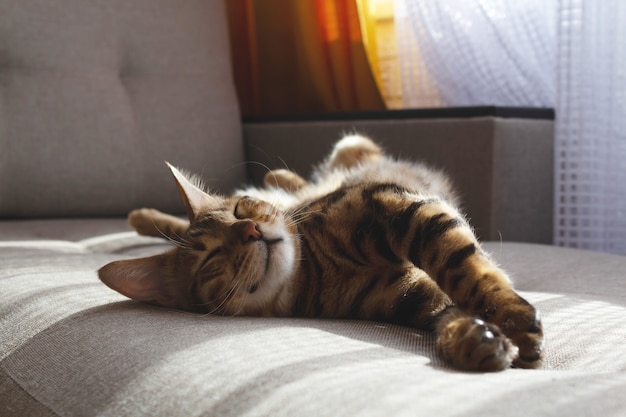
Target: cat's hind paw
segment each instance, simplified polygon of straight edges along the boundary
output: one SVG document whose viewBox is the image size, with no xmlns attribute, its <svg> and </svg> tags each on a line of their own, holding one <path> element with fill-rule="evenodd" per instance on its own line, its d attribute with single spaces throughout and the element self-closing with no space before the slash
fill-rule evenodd
<svg viewBox="0 0 626 417">
<path fill-rule="evenodd" d="M 456 368 L 468 371 L 485 372 L 500 371 L 509 368 L 518 357 L 518 348 L 502 333 L 498 327 L 475 317 L 464 316 L 449 322 L 440 330 L 437 340 L 437 350 L 448 363 Z"/>
<path fill-rule="evenodd" d="M 542 324 L 538 314 L 534 308 L 528 308 L 523 312 L 513 311 L 509 318 L 505 318 L 500 326 L 503 331 L 519 349 L 519 355 L 514 361 L 513 366 L 520 368 L 524 368 L 531 369 L 540 367 L 543 361 L 543 333 Z"/>
</svg>

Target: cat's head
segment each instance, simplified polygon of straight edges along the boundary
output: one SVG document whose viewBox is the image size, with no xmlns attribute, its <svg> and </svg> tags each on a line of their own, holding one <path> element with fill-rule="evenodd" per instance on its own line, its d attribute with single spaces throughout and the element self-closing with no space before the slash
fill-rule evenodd
<svg viewBox="0 0 626 417">
<path fill-rule="evenodd" d="M 176 248 L 169 252 L 146 258 L 113 262 L 103 267 L 99 272 L 99 277 L 106 285 L 131 298 L 177 309 L 232 315 L 260 315 L 269 313 L 280 307 L 281 295 L 293 274 L 298 250 L 298 242 L 292 225 L 282 212 L 266 202 L 246 196 L 223 197 L 207 193 L 176 169 L 170 166 L 175 178 L 190 220 L 189 230 L 176 241 Z"/>
</svg>

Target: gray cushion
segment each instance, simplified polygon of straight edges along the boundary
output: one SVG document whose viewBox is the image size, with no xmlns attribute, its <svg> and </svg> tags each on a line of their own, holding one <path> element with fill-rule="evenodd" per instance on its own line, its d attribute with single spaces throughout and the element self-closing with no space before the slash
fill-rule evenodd
<svg viewBox="0 0 626 417">
<path fill-rule="evenodd" d="M 541 370 L 510 370 L 494 374 L 473 374 L 448 370 L 435 355 L 432 335 L 412 329 L 373 322 L 327 320 L 213 317 L 156 308 L 128 300 L 99 283 L 95 270 L 110 260 L 154 253 L 169 248 L 160 241 L 125 232 L 78 241 L 0 241 L 0 415 L 43 416 L 47 415 L 254 416 L 324 416 L 347 415 L 392 416 L 433 415 L 444 416 L 586 416 L 590 415 L 619 416 L 626 410 L 623 395 L 626 385 L 626 355 L 622 354 L 626 333 L 626 284 L 622 277 L 626 266 L 624 257 L 528 244 L 496 243 L 486 245 L 500 263 L 511 272 L 523 294 L 541 309 L 546 331 L 546 362 Z M 120 225 L 109 224 L 118 232 Z"/>
<path fill-rule="evenodd" d="M 181 2 L 167 0 L 61 0 L 0 0 L 0 217 L 30 217 L 119 215 L 139 206 L 154 206 L 169 210 L 183 210 L 163 160 L 200 173 L 210 180 L 219 178 L 221 188 L 230 189 L 244 180 L 243 154 L 238 109 L 231 76 L 223 0 L 209 0 Z"/>
</svg>

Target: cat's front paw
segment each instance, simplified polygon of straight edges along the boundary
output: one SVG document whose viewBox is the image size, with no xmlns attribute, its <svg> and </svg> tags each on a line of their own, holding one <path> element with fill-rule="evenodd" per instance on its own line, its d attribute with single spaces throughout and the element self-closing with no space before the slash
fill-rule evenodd
<svg viewBox="0 0 626 417">
<path fill-rule="evenodd" d="M 131 227 L 138 233 L 142 235 L 154 235 L 155 223 L 154 219 L 158 218 L 161 214 L 158 210 L 154 209 L 146 208 L 139 208 L 131 211 L 128 216 L 128 222 Z"/>
<path fill-rule="evenodd" d="M 264 184 L 267 189 L 272 187 L 282 189 L 288 192 L 294 192 L 306 186 L 307 182 L 297 174 L 291 171 L 284 169 L 276 169 L 265 174 L 264 179 Z"/>
<path fill-rule="evenodd" d="M 502 330 L 519 349 L 519 355 L 512 364 L 520 368 L 537 368 L 542 364 L 543 356 L 543 329 L 541 320 L 535 308 L 529 304 L 524 302 L 517 306 L 511 306 L 509 311 L 504 314 L 499 324 Z"/>
<path fill-rule="evenodd" d="M 457 368 L 469 371 L 490 372 L 503 370 L 509 368 L 518 355 L 518 348 L 502 333 L 498 327 L 475 317 L 464 316 L 447 323 L 438 336 L 437 343 L 437 350 L 448 363 Z"/>
</svg>

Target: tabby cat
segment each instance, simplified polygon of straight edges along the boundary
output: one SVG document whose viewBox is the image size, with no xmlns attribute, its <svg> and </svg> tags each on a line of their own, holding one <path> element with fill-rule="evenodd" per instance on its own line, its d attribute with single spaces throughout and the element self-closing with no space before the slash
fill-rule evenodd
<svg viewBox="0 0 626 417">
<path fill-rule="evenodd" d="M 497 371 L 512 366 L 534 368 L 540 365 L 542 357 L 542 326 L 535 308 L 515 292 L 508 277 L 482 249 L 466 220 L 455 207 L 456 197 L 446 177 L 419 164 L 396 160 L 384 154 L 379 146 L 365 137 L 354 135 L 344 138 L 335 145 L 331 154 L 316 169 L 310 183 L 288 170 L 270 171 L 265 178 L 265 188 L 250 188 L 225 197 L 205 192 L 196 179 L 187 177 L 170 165 L 188 213 L 189 222 L 153 209 L 138 209 L 129 214 L 129 223 L 141 234 L 166 237 L 177 245 L 172 251 L 147 258 L 112 262 L 99 271 L 100 279 L 108 286 L 131 298 L 171 308 L 211 314 L 261 316 L 294 316 L 376 320 L 436 331 L 438 353 L 451 365 L 460 369 L 476 371 Z"/>
</svg>

